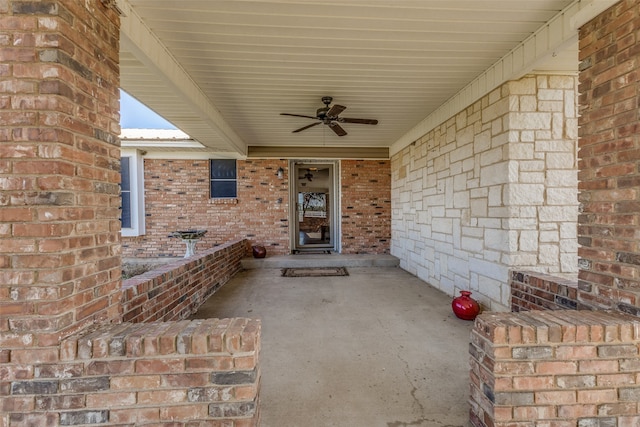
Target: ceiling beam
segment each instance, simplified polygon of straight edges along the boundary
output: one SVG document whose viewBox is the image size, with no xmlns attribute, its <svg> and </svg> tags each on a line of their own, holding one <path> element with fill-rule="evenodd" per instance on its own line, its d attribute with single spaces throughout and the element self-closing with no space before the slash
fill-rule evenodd
<svg viewBox="0 0 640 427">
<path fill-rule="evenodd" d="M 301 158 L 324 159 L 334 159 L 381 160 L 385 160 L 389 159 L 389 151 L 387 147 L 302 147 L 280 146 L 248 146 L 248 158 L 271 158 L 284 159 Z"/>
<path fill-rule="evenodd" d="M 140 61 L 157 75 L 172 90 L 208 125 L 228 144 L 230 149 L 246 156 L 247 145 L 237 134 L 207 97 L 168 50 L 145 24 L 127 0 L 117 0 L 117 6 L 122 13 L 121 18 L 120 42 Z"/>
<path fill-rule="evenodd" d="M 543 26 L 486 70 L 479 76 L 391 145 L 390 150 L 390 155 L 394 155 L 479 99 L 506 82 L 512 80 L 516 80 L 533 71 L 539 64 L 565 47 L 577 41 L 577 28 L 620 0 L 576 0 L 551 19 Z"/>
</svg>

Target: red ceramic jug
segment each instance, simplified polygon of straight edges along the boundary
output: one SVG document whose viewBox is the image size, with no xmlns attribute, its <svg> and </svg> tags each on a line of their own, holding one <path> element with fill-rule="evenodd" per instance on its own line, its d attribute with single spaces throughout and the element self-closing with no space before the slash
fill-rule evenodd
<svg viewBox="0 0 640 427">
<path fill-rule="evenodd" d="M 477 301 L 470 297 L 471 293 L 470 291 L 460 291 L 461 296 L 454 298 L 452 302 L 452 308 L 455 315 L 459 318 L 465 320 L 474 320 L 480 311 L 480 307 Z"/>
</svg>

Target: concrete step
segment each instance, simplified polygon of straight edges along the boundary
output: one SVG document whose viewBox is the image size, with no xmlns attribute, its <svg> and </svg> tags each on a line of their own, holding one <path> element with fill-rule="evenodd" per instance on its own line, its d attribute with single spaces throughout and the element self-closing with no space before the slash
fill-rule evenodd
<svg viewBox="0 0 640 427">
<path fill-rule="evenodd" d="M 300 268 L 309 267 L 313 268 L 324 267 L 388 267 L 390 268 L 399 266 L 399 259 L 391 255 L 354 255 L 332 254 L 295 254 L 297 255 L 275 256 L 260 259 L 252 258 L 244 258 L 241 262 L 243 268 L 248 270 L 252 269 L 271 268 Z"/>
</svg>

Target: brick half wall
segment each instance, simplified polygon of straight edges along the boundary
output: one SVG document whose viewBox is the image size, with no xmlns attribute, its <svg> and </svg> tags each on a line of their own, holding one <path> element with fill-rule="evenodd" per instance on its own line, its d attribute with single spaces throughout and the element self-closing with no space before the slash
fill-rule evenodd
<svg viewBox="0 0 640 427">
<path fill-rule="evenodd" d="M 14 348 L 0 366 L 0 427 L 12 425 L 48 426 L 96 424 L 103 425 L 153 425 L 157 426 L 196 425 L 242 427 L 257 426 L 259 418 L 258 401 L 260 375 L 259 362 L 261 321 L 241 318 L 229 319 L 181 320 L 194 313 L 203 302 L 240 270 L 240 260 L 247 254 L 248 242 L 242 239 L 163 266 L 123 282 L 122 303 L 126 323 L 97 325 L 62 341 L 59 347 L 33 349 Z M 12 341 L 5 340 L 5 344 L 20 347 L 19 336 Z"/>
<path fill-rule="evenodd" d="M 240 239 L 201 252 L 191 257 L 168 263 L 148 272 L 123 281 L 122 303 L 123 309 L 123 321 L 130 322 L 170 321 L 184 319 L 195 312 L 204 301 L 229 280 L 241 269 L 241 260 L 248 252 L 248 240 Z"/>
<path fill-rule="evenodd" d="M 95 425 L 214 426 L 247 427 L 259 425 L 258 396 L 260 374 L 258 363 L 261 324 L 258 320 L 239 319 L 212 319 L 161 323 L 100 325 L 91 330 L 62 341 L 58 361 L 37 362 L 31 365 L 9 365 L 0 372 L 2 380 L 0 425 L 23 426 Z"/>
<path fill-rule="evenodd" d="M 485 313 L 477 318 L 471 335 L 470 354 L 471 422 L 474 427 L 593 426 L 640 426 L 640 319 L 623 313 L 599 311 L 559 311 L 533 311 L 517 313 Z"/>
<path fill-rule="evenodd" d="M 560 277 L 537 272 L 516 270 L 510 272 L 511 304 L 511 310 L 515 312 L 531 310 L 561 310 L 568 309 L 572 310 L 581 309 L 592 309 L 589 305 L 578 300 L 578 286 L 576 277 L 570 278 Z"/>
</svg>

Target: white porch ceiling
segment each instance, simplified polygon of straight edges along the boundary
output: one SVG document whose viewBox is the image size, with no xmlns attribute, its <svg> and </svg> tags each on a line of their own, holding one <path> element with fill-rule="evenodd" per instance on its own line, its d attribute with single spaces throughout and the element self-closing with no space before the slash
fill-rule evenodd
<svg viewBox="0 0 640 427">
<path fill-rule="evenodd" d="M 117 0 L 123 13 L 121 45 L 121 87 L 211 150 L 245 155 L 248 146 L 345 147 L 390 147 L 410 143 L 414 135 L 437 121 L 442 107 L 455 101 L 468 103 L 504 81 L 532 71 L 577 73 L 576 30 L 569 21 L 587 5 L 611 0 L 574 1 L 568 0 L 375 0 L 360 1 L 248 0 Z M 379 119 L 379 125 L 342 124 L 348 135 L 340 138 L 322 124 L 297 134 L 290 131 L 314 122 L 304 118 L 281 116 L 281 112 L 314 116 L 323 95 L 333 96 L 334 102 L 348 107 L 340 116 Z"/>
</svg>

